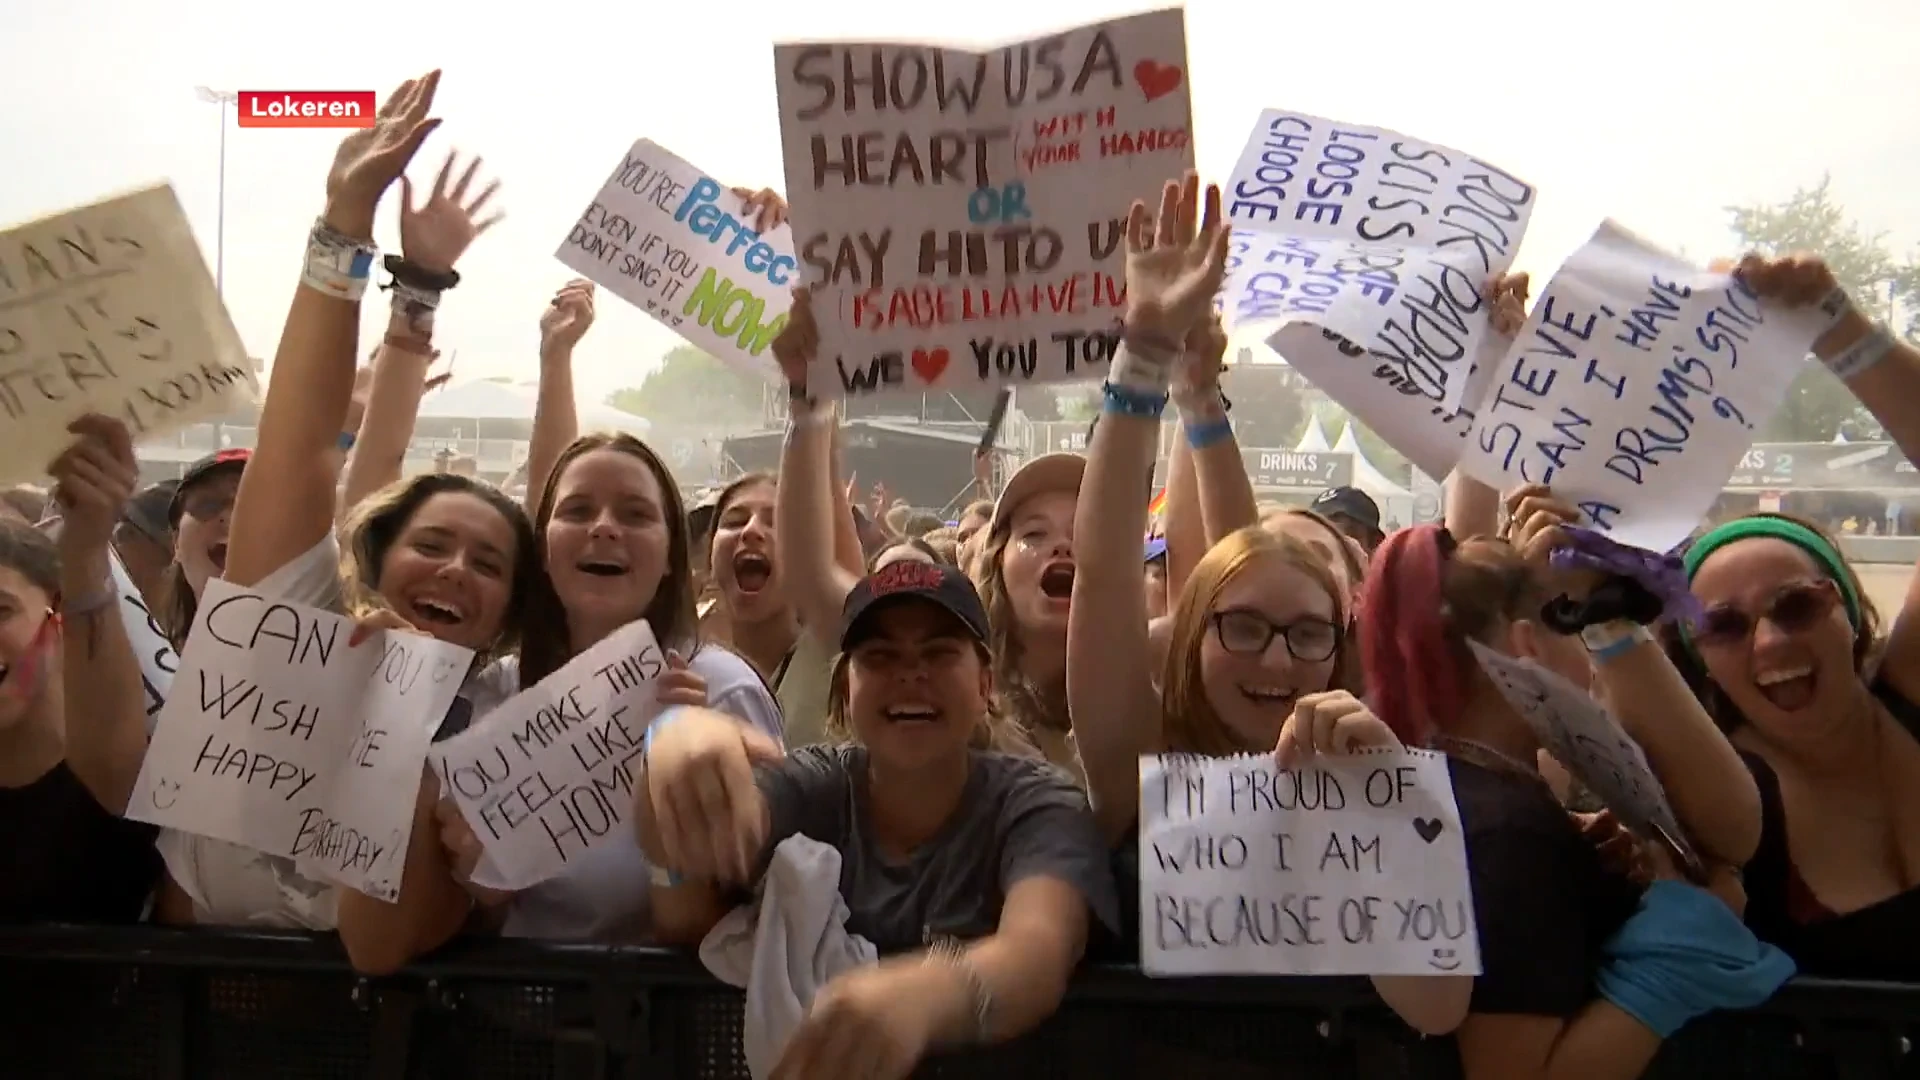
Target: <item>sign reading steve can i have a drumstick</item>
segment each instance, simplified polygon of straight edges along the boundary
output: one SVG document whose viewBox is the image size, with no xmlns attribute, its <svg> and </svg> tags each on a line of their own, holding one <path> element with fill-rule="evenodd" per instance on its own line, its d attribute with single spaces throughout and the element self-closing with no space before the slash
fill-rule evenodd
<svg viewBox="0 0 1920 1080">
<path fill-rule="evenodd" d="M 1123 222 L 1135 198 L 1156 205 L 1161 186 L 1193 166 L 1183 14 L 1165 9 L 1109 20 L 984 52 L 891 43 L 813 43 L 776 46 L 775 59 L 786 177 L 799 253 L 810 284 L 822 342 L 808 386 L 815 394 L 857 396 L 888 391 L 1096 379 L 1105 371 L 1125 302 Z"/>
<path fill-rule="evenodd" d="M 1139 858 L 1142 968 L 1152 976 L 1255 974 L 1386 975 L 1480 974 L 1481 967 L 1461 824 L 1444 755 L 1418 750 L 1382 750 L 1318 758 L 1310 768 L 1282 769 L 1271 755 L 1208 758 L 1174 755 L 1142 759 Z"/>
<path fill-rule="evenodd" d="M 257 375 L 221 302 L 172 188 L 161 185 L 86 206 L 0 232 L 0 425 L 0 484 L 32 478 L 74 439 L 66 427 L 80 416 L 96 412 L 123 420 L 137 443 L 231 411 L 258 398 Z"/>
<path fill-rule="evenodd" d="M 700 349 L 740 369 L 772 381 L 779 377 L 768 348 L 786 321 L 792 288 L 799 283 L 790 230 L 784 226 L 761 235 L 739 197 L 716 179 L 644 138 L 634 144 L 573 227 L 555 255 L 562 263 L 664 323 Z"/>
</svg>

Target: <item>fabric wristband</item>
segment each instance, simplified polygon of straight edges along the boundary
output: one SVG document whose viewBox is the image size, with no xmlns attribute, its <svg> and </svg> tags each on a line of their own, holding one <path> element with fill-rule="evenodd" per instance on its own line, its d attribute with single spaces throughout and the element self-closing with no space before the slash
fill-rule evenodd
<svg viewBox="0 0 1920 1080">
<path fill-rule="evenodd" d="M 1168 395 L 1116 384 L 1110 380 L 1103 385 L 1104 412 L 1156 420 L 1163 414 L 1168 401 Z"/>
<path fill-rule="evenodd" d="M 1108 384 L 1143 393 L 1159 395 L 1163 402 L 1167 399 L 1174 366 L 1180 355 L 1179 345 L 1142 335 L 1122 338 L 1110 362 Z"/>
<path fill-rule="evenodd" d="M 1847 382 L 1879 363 L 1892 351 L 1896 344 L 1896 339 L 1884 324 L 1876 322 L 1868 333 L 1833 357 L 1824 361 L 1826 367 L 1843 382 Z"/>
<path fill-rule="evenodd" d="M 348 237 L 326 225 L 323 220 L 316 220 L 309 236 L 301 284 L 332 297 L 356 303 L 362 298 L 370 280 L 377 249 L 372 243 Z"/>
</svg>

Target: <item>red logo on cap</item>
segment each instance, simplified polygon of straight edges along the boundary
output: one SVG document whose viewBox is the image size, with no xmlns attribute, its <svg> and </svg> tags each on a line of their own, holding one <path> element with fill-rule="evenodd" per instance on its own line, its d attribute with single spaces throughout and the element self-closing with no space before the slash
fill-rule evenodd
<svg viewBox="0 0 1920 1080">
<path fill-rule="evenodd" d="M 871 591 L 875 598 L 902 591 L 926 591 L 937 590 L 945 581 L 945 571 L 940 567 L 917 560 L 906 560 L 893 563 L 875 572 L 871 580 Z"/>
</svg>

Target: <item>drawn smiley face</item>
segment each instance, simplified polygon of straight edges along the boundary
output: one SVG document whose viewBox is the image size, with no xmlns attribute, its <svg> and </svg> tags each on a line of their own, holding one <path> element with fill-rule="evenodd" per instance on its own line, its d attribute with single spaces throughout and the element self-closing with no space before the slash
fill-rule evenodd
<svg viewBox="0 0 1920 1080">
<path fill-rule="evenodd" d="M 1462 966 L 1462 961 L 1455 949 L 1436 947 L 1432 951 L 1429 961 L 1429 966 L 1437 971 L 1450 973 L 1458 971 Z"/>
<path fill-rule="evenodd" d="M 150 793 L 150 800 L 155 808 L 164 811 L 175 807 L 182 791 L 182 787 L 178 782 L 163 778 L 156 780 Z"/>
</svg>

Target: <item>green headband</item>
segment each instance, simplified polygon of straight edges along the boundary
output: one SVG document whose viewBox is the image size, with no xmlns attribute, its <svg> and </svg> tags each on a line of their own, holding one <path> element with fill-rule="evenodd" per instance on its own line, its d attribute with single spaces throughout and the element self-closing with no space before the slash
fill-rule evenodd
<svg viewBox="0 0 1920 1080">
<path fill-rule="evenodd" d="M 1850 625 L 1857 630 L 1861 623 L 1861 609 L 1858 593 L 1846 568 L 1845 560 L 1835 545 L 1815 531 L 1788 518 L 1768 515 L 1755 515 L 1732 520 L 1709 531 L 1692 544 L 1684 554 L 1684 565 L 1688 580 L 1692 581 L 1703 562 L 1716 551 L 1736 541 L 1758 537 L 1775 538 L 1792 544 L 1811 555 L 1827 577 L 1839 587 Z"/>
</svg>

